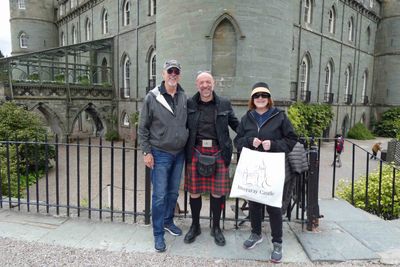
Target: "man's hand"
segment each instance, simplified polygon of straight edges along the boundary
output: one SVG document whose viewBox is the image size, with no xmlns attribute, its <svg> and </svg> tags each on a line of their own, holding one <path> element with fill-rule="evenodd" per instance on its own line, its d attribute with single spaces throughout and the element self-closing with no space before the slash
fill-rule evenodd
<svg viewBox="0 0 400 267">
<path fill-rule="evenodd" d="M 154 159 L 152 155 L 153 154 L 148 153 L 150 154 L 146 154 L 144 157 L 144 162 L 146 166 L 152 169 L 153 169 L 154 165 Z"/>
</svg>

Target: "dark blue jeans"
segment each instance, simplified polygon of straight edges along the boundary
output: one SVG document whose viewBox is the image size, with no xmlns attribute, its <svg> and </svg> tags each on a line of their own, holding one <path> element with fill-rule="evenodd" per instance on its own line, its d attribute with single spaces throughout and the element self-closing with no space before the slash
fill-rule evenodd
<svg viewBox="0 0 400 267">
<path fill-rule="evenodd" d="M 152 149 L 152 153 L 154 160 L 154 167 L 151 172 L 151 178 L 153 187 L 152 200 L 152 213 L 153 233 L 155 237 L 164 235 L 164 226 L 173 223 L 174 212 L 179 192 L 179 188 L 181 180 L 184 163 L 184 153 L 183 151 L 175 155 L 173 154 L 155 149 Z"/>
</svg>

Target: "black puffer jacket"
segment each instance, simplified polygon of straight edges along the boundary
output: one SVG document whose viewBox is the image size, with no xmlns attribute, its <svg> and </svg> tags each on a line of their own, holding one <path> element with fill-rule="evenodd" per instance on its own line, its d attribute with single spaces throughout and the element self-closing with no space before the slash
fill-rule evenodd
<svg viewBox="0 0 400 267">
<path fill-rule="evenodd" d="M 216 127 L 216 131 L 220 150 L 226 166 L 230 165 L 233 149 L 232 140 L 229 135 L 229 130 L 228 126 L 230 126 L 232 130 L 236 131 L 239 124 L 239 121 L 235 115 L 230 102 L 228 99 L 219 96 L 213 92 L 213 96 L 216 104 L 216 110 L 217 108 L 215 123 Z M 196 93 L 192 98 L 188 99 L 187 105 L 188 111 L 188 117 L 187 121 L 189 132 L 189 137 L 186 146 L 186 162 L 191 162 L 192 158 L 192 152 L 196 142 L 196 136 L 198 124 L 200 113 L 198 109 L 198 103 L 200 99 L 200 94 Z"/>
<path fill-rule="evenodd" d="M 242 118 L 237 131 L 237 135 L 234 140 L 235 146 L 239 152 L 245 147 L 255 150 L 252 144 L 255 137 L 259 138 L 261 141 L 266 140 L 271 140 L 271 147 L 269 152 L 282 152 L 289 153 L 297 142 L 297 136 L 294 131 L 293 127 L 286 115 L 284 111 L 277 108 L 273 108 L 272 114 L 262 126 L 258 129 L 257 122 L 249 110 Z M 257 149 L 259 151 L 264 151 L 264 150 L 261 144 Z"/>
</svg>

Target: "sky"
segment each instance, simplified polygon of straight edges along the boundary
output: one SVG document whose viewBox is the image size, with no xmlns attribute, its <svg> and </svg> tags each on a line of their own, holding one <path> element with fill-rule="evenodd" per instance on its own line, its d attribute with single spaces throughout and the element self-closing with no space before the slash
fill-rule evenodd
<svg viewBox="0 0 400 267">
<path fill-rule="evenodd" d="M 9 13 L 9 0 L 0 0 L 0 49 L 4 56 L 11 56 L 11 46 L 10 34 Z"/>
</svg>

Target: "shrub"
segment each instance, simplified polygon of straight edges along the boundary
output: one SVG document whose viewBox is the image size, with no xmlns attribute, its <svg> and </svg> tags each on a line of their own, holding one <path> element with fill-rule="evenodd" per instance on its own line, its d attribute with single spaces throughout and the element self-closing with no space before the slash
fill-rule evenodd
<svg viewBox="0 0 400 267">
<path fill-rule="evenodd" d="M 1 190 L 6 196 L 8 193 L 8 180 L 10 180 L 10 189 L 12 197 L 16 197 L 18 192 L 17 187 L 17 175 L 19 170 L 21 180 L 22 174 L 26 175 L 26 170 L 28 170 L 28 184 L 32 183 L 31 179 L 36 176 L 29 173 L 35 172 L 36 163 L 39 170 L 44 170 L 46 163 L 50 165 L 50 160 L 55 157 L 55 150 L 53 146 L 47 146 L 47 159 L 45 152 L 46 148 L 44 144 L 21 143 L 17 144 L 10 142 L 8 145 L 8 155 L 7 152 L 7 145 L 4 143 L 0 145 L 0 158 L 1 162 L 7 162 L 7 155 L 9 160 L 9 170 L 10 176 L 2 179 Z M 37 141 L 41 142 L 45 141 L 47 132 L 40 119 L 36 114 L 28 111 L 12 102 L 6 102 L 0 106 L 0 141 Z M 1 164 L 1 173 L 8 175 L 7 164 Z M 24 181 L 21 190 L 26 183 Z M 17 148 L 19 153 L 17 154 Z"/>
<path fill-rule="evenodd" d="M 90 78 L 86 75 L 82 75 L 84 76 L 78 76 L 78 81 L 81 85 L 85 85 L 86 86 L 90 84 L 89 79 Z"/>
<path fill-rule="evenodd" d="M 373 139 L 375 138 L 373 134 L 365 127 L 365 125 L 359 122 L 360 123 L 355 124 L 349 131 L 347 135 L 348 138 L 350 138 L 358 140 L 368 140 Z"/>
<path fill-rule="evenodd" d="M 367 205 L 365 202 L 366 198 L 365 194 L 366 190 L 366 176 L 361 176 L 359 180 L 355 181 L 354 186 L 354 204 L 355 206 L 375 215 L 379 215 L 385 219 L 395 219 L 400 217 L 400 191 L 398 174 L 398 170 L 396 170 L 396 184 L 394 198 L 394 206 L 392 206 L 392 194 L 393 172 L 393 165 L 384 165 L 382 169 L 381 205 L 380 213 L 378 205 L 379 185 L 379 170 L 375 170 L 369 174 L 368 183 L 368 200 Z M 342 180 L 339 180 L 337 195 L 351 204 L 351 184 L 347 184 Z M 392 212 L 392 207 L 393 209 L 393 215 Z"/>
<path fill-rule="evenodd" d="M 333 117 L 333 113 L 330 106 L 325 104 L 305 104 L 301 102 L 298 102 L 290 106 L 288 110 L 288 117 L 292 124 L 296 132 L 299 136 L 308 137 L 318 137 L 322 136 L 324 130 L 329 126 L 331 122 Z"/>
<path fill-rule="evenodd" d="M 61 84 L 63 84 L 65 81 L 65 75 L 62 73 L 55 75 L 54 78 L 55 82 Z"/>
<path fill-rule="evenodd" d="M 118 131 L 114 130 L 111 130 L 107 132 L 105 136 L 105 139 L 108 141 L 115 141 L 119 140 L 119 135 Z"/>
<path fill-rule="evenodd" d="M 138 112 L 133 112 L 130 116 L 130 121 L 133 125 L 138 126 L 139 120 L 139 112 L 137 111 Z"/>
<path fill-rule="evenodd" d="M 396 134 L 400 132 L 400 107 L 397 108 L 393 108 L 386 111 L 382 114 L 382 118 L 381 119 L 376 125 L 375 130 L 375 134 L 379 136 L 396 138 Z"/>
<path fill-rule="evenodd" d="M 34 81 L 38 81 L 40 78 L 38 73 L 32 73 L 34 74 L 30 74 L 27 79 L 30 80 Z"/>
</svg>

